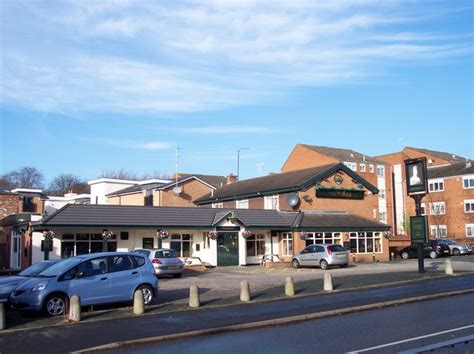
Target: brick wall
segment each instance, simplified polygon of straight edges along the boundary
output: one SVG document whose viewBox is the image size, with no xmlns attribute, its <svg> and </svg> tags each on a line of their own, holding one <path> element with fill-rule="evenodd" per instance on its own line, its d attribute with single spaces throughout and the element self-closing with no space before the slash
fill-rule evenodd
<svg viewBox="0 0 474 354">
<path fill-rule="evenodd" d="M 154 205 L 168 206 L 191 207 L 196 207 L 196 204 L 193 203 L 194 200 L 203 196 L 211 192 L 212 190 L 210 187 L 195 179 L 191 179 L 178 185 L 182 188 L 182 192 L 178 195 L 173 192 L 171 187 L 163 191 L 154 191 Z"/>
<path fill-rule="evenodd" d="M 2 219 L 7 216 L 13 214 L 18 213 L 20 210 L 20 203 L 21 199 L 18 195 L 8 194 L 1 194 L 0 197 L 0 219 Z"/>
</svg>

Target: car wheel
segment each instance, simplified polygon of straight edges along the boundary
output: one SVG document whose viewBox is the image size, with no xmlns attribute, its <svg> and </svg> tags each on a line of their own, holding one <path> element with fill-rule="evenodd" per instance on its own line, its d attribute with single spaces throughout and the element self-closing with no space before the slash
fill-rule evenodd
<svg viewBox="0 0 474 354">
<path fill-rule="evenodd" d="M 60 316 L 65 314 L 66 308 L 66 297 L 63 295 L 58 294 L 54 294 L 49 296 L 48 296 L 44 302 L 44 312 L 49 316 Z"/>
<path fill-rule="evenodd" d="M 320 267 L 322 270 L 326 270 L 328 267 L 329 266 L 327 261 L 323 259 L 323 260 L 320 261 Z"/>
<path fill-rule="evenodd" d="M 452 250 L 454 256 L 459 256 L 460 254 L 460 250 L 456 248 L 454 250 L 453 248 L 453 252 Z"/>
<path fill-rule="evenodd" d="M 296 269 L 300 267 L 300 264 L 298 260 L 296 259 L 295 258 L 292 262 L 292 267 Z"/>
<path fill-rule="evenodd" d="M 349 265 L 347 263 L 346 264 L 342 264 L 341 263 L 340 268 L 345 268 Z"/>
<path fill-rule="evenodd" d="M 154 294 L 152 289 L 150 286 L 146 285 L 143 285 L 139 287 L 138 290 L 141 290 L 143 295 L 144 305 L 148 305 L 152 302 Z"/>
<path fill-rule="evenodd" d="M 433 259 L 437 258 L 437 253 L 435 251 L 431 251 L 429 255 L 431 259 Z"/>
<path fill-rule="evenodd" d="M 179 273 L 177 274 L 172 274 L 172 277 L 175 278 L 181 278 L 182 274 L 183 273 Z"/>
<path fill-rule="evenodd" d="M 401 254 L 401 258 L 405 260 L 409 258 L 409 256 L 408 252 L 402 252 Z"/>
</svg>

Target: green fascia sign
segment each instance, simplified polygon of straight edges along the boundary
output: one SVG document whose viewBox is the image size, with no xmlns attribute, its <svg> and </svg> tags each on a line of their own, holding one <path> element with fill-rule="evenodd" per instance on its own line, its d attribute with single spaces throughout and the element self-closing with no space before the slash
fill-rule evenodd
<svg viewBox="0 0 474 354">
<path fill-rule="evenodd" d="M 411 240 L 412 244 L 424 244 L 428 242 L 428 233 L 427 216 L 412 216 L 410 219 L 410 228 Z"/>
</svg>

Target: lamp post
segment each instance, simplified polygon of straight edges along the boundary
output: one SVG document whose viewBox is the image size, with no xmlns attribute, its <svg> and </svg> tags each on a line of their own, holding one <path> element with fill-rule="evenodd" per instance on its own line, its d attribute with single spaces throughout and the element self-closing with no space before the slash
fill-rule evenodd
<svg viewBox="0 0 474 354">
<path fill-rule="evenodd" d="M 47 230 L 43 232 L 44 241 L 43 242 L 44 260 L 49 260 L 49 253 L 52 249 L 52 240 L 54 239 L 55 235 L 55 233 L 54 232 L 50 230 Z"/>
<path fill-rule="evenodd" d="M 103 252 L 107 252 L 108 250 L 108 240 L 113 236 L 113 232 L 108 230 L 109 229 L 104 229 L 102 233 L 102 250 Z"/>
</svg>

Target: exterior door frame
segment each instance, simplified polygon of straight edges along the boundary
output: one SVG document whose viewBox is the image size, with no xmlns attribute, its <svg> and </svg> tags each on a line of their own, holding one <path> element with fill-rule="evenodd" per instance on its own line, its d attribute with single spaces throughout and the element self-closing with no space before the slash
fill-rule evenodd
<svg viewBox="0 0 474 354">
<path fill-rule="evenodd" d="M 217 266 L 238 266 L 239 264 L 239 232 L 235 231 L 229 231 L 221 230 L 223 231 L 218 231 L 217 242 Z M 220 251 L 221 247 L 219 247 L 219 243 L 223 241 L 224 241 L 224 244 L 228 241 L 227 238 L 230 235 L 234 237 L 235 237 L 236 244 L 232 251 L 232 264 L 223 264 L 223 259 L 220 255 L 222 251 Z"/>
<path fill-rule="evenodd" d="M 22 233 L 17 231 L 18 230 L 13 229 L 11 232 L 10 253 L 10 268 L 13 269 L 19 269 L 21 268 L 22 248 Z"/>
</svg>

